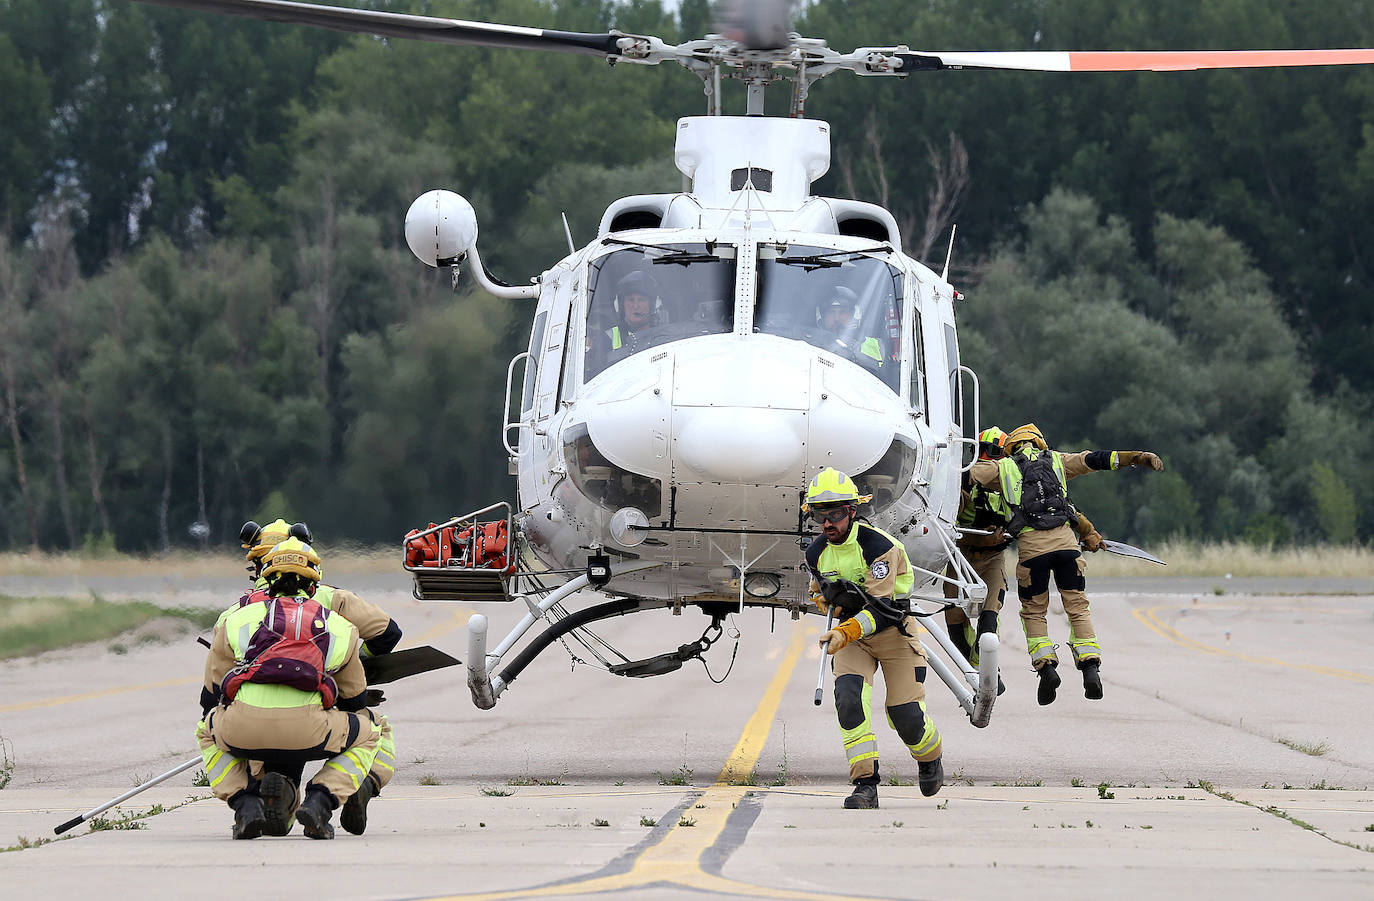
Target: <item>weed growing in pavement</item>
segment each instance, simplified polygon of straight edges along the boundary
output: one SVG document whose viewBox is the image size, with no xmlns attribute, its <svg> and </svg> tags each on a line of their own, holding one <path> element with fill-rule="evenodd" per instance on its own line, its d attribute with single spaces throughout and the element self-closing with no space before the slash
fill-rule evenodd
<svg viewBox="0 0 1374 901">
<path fill-rule="evenodd" d="M 657 821 L 646 816 L 641 816 L 640 821 L 640 825 L 646 827 L 654 827 L 658 825 Z"/>
<path fill-rule="evenodd" d="M 1308 755 L 1317 757 L 1324 756 L 1332 750 L 1332 746 L 1328 742 L 1306 743 L 1282 738 L 1277 740 L 1282 744 L 1292 749 Z"/>
<path fill-rule="evenodd" d="M 4 789 L 11 781 L 16 763 L 13 753 L 13 745 L 6 739 L 0 736 L 0 790 Z"/>
<path fill-rule="evenodd" d="M 1038 787 L 1043 785 L 1043 779 L 1028 780 L 1019 778 L 1011 782 L 994 782 L 993 785 L 999 787 Z"/>
<path fill-rule="evenodd" d="M 1098 785 L 1097 788 L 1099 799 L 1109 800 L 1115 798 L 1115 793 L 1109 790 L 1109 784 L 1104 782 Z"/>
<path fill-rule="evenodd" d="M 945 800 L 937 804 L 937 810 L 943 810 L 948 809 L 949 799 L 945 799 Z"/>
<path fill-rule="evenodd" d="M 1084 785 L 1083 781 L 1079 777 L 1075 777 L 1071 779 L 1071 787 L 1083 787 Z"/>
<path fill-rule="evenodd" d="M 610 825 L 608 820 L 599 818 L 593 820 L 592 825 L 595 827 L 607 827 Z"/>
<path fill-rule="evenodd" d="M 894 770 L 887 780 L 887 785 L 892 786 L 910 786 L 915 784 L 914 782 L 902 779 L 898 773 Z"/>
<path fill-rule="evenodd" d="M 479 788 L 480 795 L 494 797 L 507 797 L 513 795 L 515 792 L 497 788 Z"/>
<path fill-rule="evenodd" d="M 751 771 L 743 777 L 732 780 L 730 784 L 734 786 L 759 786 L 759 781 L 756 769 Z"/>
<path fill-rule="evenodd" d="M 670 773 L 664 773 L 660 771 L 655 771 L 655 774 L 658 778 L 659 784 L 679 786 L 691 785 L 694 772 L 692 768 L 688 767 L 684 762 L 678 769 Z"/>
<path fill-rule="evenodd" d="M 192 784 L 195 787 L 208 787 L 210 784 L 208 774 L 203 768 L 195 772 Z"/>
<path fill-rule="evenodd" d="M 679 821 L 678 825 L 682 827 L 693 827 L 696 825 L 696 821 L 688 818 L 684 816 Z"/>
<path fill-rule="evenodd" d="M 431 773 L 428 773 L 421 776 L 418 780 L 418 785 L 432 786 L 436 786 L 441 784 L 437 776 Z"/>
<path fill-rule="evenodd" d="M 1369 824 L 1371 825 L 1366 826 L 1364 830 L 1365 831 L 1370 832 L 1374 832 L 1374 824 Z"/>
<path fill-rule="evenodd" d="M 1220 799 L 1244 805 L 1290 822 L 1306 831 L 1310 831 L 1334 843 L 1369 853 L 1374 854 L 1374 846 L 1362 845 L 1334 838 L 1318 829 L 1313 825 L 1293 816 L 1286 811 L 1272 805 L 1262 807 L 1258 805 L 1235 797 L 1230 793 L 1217 790 L 1211 783 L 1200 779 L 1197 786 Z M 1370 831 L 1374 831 L 1372 826 Z"/>
<path fill-rule="evenodd" d="M 1085 828 L 1094 828 L 1094 823 L 1090 820 L 1085 820 Z"/>
<path fill-rule="evenodd" d="M 893 820 L 892 825 L 895 828 L 902 828 L 904 825 L 904 821 Z"/>
<path fill-rule="evenodd" d="M 1307 786 L 1309 790 L 1319 790 L 1342 791 L 1347 790 L 1342 786 L 1327 784 L 1324 778 L 1322 781 Z"/>
<path fill-rule="evenodd" d="M 694 808 L 699 809 L 705 809 L 706 805 L 704 804 L 699 803 L 694 805 Z"/>
</svg>

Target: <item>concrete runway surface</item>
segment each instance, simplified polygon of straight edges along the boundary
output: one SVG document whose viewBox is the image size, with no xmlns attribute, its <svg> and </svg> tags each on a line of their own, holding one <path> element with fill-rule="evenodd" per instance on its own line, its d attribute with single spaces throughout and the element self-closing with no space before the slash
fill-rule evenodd
<svg viewBox="0 0 1374 901">
<path fill-rule="evenodd" d="M 1007 687 L 987 729 L 975 729 L 932 673 L 928 707 L 944 735 L 947 787 L 934 799 L 919 795 L 915 764 L 876 710 L 884 780 L 879 811 L 843 811 L 846 769 L 828 687 L 823 708 L 813 706 L 820 624 L 750 611 L 732 620 L 741 633 L 733 672 L 714 685 L 697 661 L 661 678 L 626 679 L 571 662 L 558 644 L 533 663 L 489 712 L 472 706 L 461 668 L 425 674 L 385 687 L 398 743 L 398 775 L 370 807 L 367 834 L 314 843 L 300 835 L 231 842 L 232 812 L 184 773 L 103 815 L 113 819 L 163 806 L 133 829 L 73 829 L 71 839 L 0 853 L 0 896 L 6 899 L 315 897 L 335 899 L 699 898 L 1293 898 L 1374 898 L 1374 597 L 1190 593 L 1188 584 L 1093 585 L 1093 615 L 1105 650 L 1105 700 L 1088 702 L 1070 665 L 1055 705 L 1039 708 L 1018 620 L 1003 615 L 1003 672 Z M 103 643 L 10 662 L 0 670 L 0 737 L 13 764 L 10 783 L 0 794 L 0 848 L 52 837 L 53 827 L 194 756 L 193 732 L 204 652 L 189 635 L 115 654 Z M 400 573 L 348 583 L 388 609 L 407 631 L 402 646 L 432 644 L 464 658 L 469 607 L 414 602 Z M 596 625 L 596 632 L 631 657 L 650 657 L 696 638 L 710 621 L 692 610 L 678 618 L 660 611 Z M 224 606 L 239 586 L 228 578 L 143 592 L 160 603 Z M 484 605 L 494 645 L 524 612 L 513 605 Z M 715 679 L 729 669 L 734 641 L 727 635 L 707 655 Z M 1052 636 L 1067 641 L 1063 615 L 1052 618 Z M 24 594 L 22 580 L 8 579 L 0 590 Z M 122 585 L 90 586 L 117 600 Z"/>
</svg>

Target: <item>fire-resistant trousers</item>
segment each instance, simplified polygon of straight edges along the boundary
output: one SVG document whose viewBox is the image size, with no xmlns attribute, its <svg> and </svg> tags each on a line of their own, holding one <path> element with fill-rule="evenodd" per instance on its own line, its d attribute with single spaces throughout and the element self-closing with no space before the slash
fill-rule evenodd
<svg viewBox="0 0 1374 901">
<path fill-rule="evenodd" d="M 1080 552 L 1075 550 L 1057 550 L 1019 562 L 1016 571 L 1021 608 L 1021 618 L 1032 665 L 1037 670 L 1052 662 L 1057 664 L 1058 660 L 1054 645 L 1049 637 L 1046 616 L 1049 604 L 1049 582 L 1052 575 L 1061 596 L 1070 625 L 1069 645 L 1076 665 L 1081 666 L 1089 660 L 1100 660 L 1101 652 L 1090 615 L 1088 599 L 1085 592 L 1085 563 Z"/>
</svg>

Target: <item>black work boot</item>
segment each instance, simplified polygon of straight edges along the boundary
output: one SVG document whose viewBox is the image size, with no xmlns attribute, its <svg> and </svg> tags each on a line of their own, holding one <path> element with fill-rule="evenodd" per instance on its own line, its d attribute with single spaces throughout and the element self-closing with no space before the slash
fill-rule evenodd
<svg viewBox="0 0 1374 901">
<path fill-rule="evenodd" d="M 340 824 L 349 834 L 362 835 L 367 827 L 367 803 L 380 793 L 380 786 L 375 776 L 370 772 L 362 781 L 358 789 L 343 803 L 340 818 Z"/>
<path fill-rule="evenodd" d="M 1051 661 L 1041 666 L 1037 671 L 1039 679 L 1039 685 L 1037 691 L 1037 701 L 1039 705 L 1046 706 L 1054 702 L 1057 689 L 1061 683 L 1061 679 L 1057 671 L 1057 662 Z"/>
<path fill-rule="evenodd" d="M 947 624 L 949 637 L 954 646 L 967 662 L 972 660 L 971 648 L 967 640 L 963 624 Z"/>
<path fill-rule="evenodd" d="M 1082 673 L 1085 698 L 1099 700 L 1103 698 L 1103 687 L 1099 672 L 1100 658 L 1093 658 L 1082 661 L 1079 666 Z"/>
<path fill-rule="evenodd" d="M 878 809 L 879 805 L 877 790 L 877 777 L 869 777 L 855 782 L 854 790 L 845 800 L 843 806 L 847 809 Z"/>
<path fill-rule="evenodd" d="M 918 762 L 918 782 L 922 795 L 928 797 L 936 795 L 943 785 L 943 776 L 942 757 L 926 762 Z"/>
<path fill-rule="evenodd" d="M 313 839 L 333 839 L 335 833 L 330 821 L 334 805 L 332 796 L 328 791 L 317 786 L 312 786 L 307 790 L 305 799 L 296 811 L 296 816 L 303 826 L 305 835 Z"/>
<path fill-rule="evenodd" d="M 296 785 L 285 775 L 273 772 L 268 772 L 263 775 L 259 789 L 265 810 L 265 819 L 264 834 L 271 836 L 287 836 L 294 826 L 294 813 L 296 809 L 298 797 Z"/>
<path fill-rule="evenodd" d="M 233 839 L 253 839 L 262 836 L 266 820 L 263 799 L 255 793 L 246 790 L 239 793 L 230 805 L 236 813 L 232 833 Z"/>
</svg>

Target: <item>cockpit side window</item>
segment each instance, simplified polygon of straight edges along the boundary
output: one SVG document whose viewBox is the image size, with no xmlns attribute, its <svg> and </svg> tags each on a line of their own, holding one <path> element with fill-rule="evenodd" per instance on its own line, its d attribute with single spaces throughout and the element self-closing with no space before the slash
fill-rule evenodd
<svg viewBox="0 0 1374 901">
<path fill-rule="evenodd" d="M 610 365 L 649 348 L 672 341 L 711 334 L 728 333 L 734 329 L 734 294 L 737 250 L 733 245 L 704 242 L 651 245 L 611 238 L 605 243 L 627 245 L 593 261 L 589 267 L 584 372 L 584 381 L 592 379 Z"/>
<path fill-rule="evenodd" d="M 898 269 L 863 251 L 838 251 L 833 248 L 779 244 L 761 244 L 759 252 L 754 331 L 802 341 L 850 360 L 870 372 L 896 393 L 901 387 L 903 275 Z"/>
</svg>

